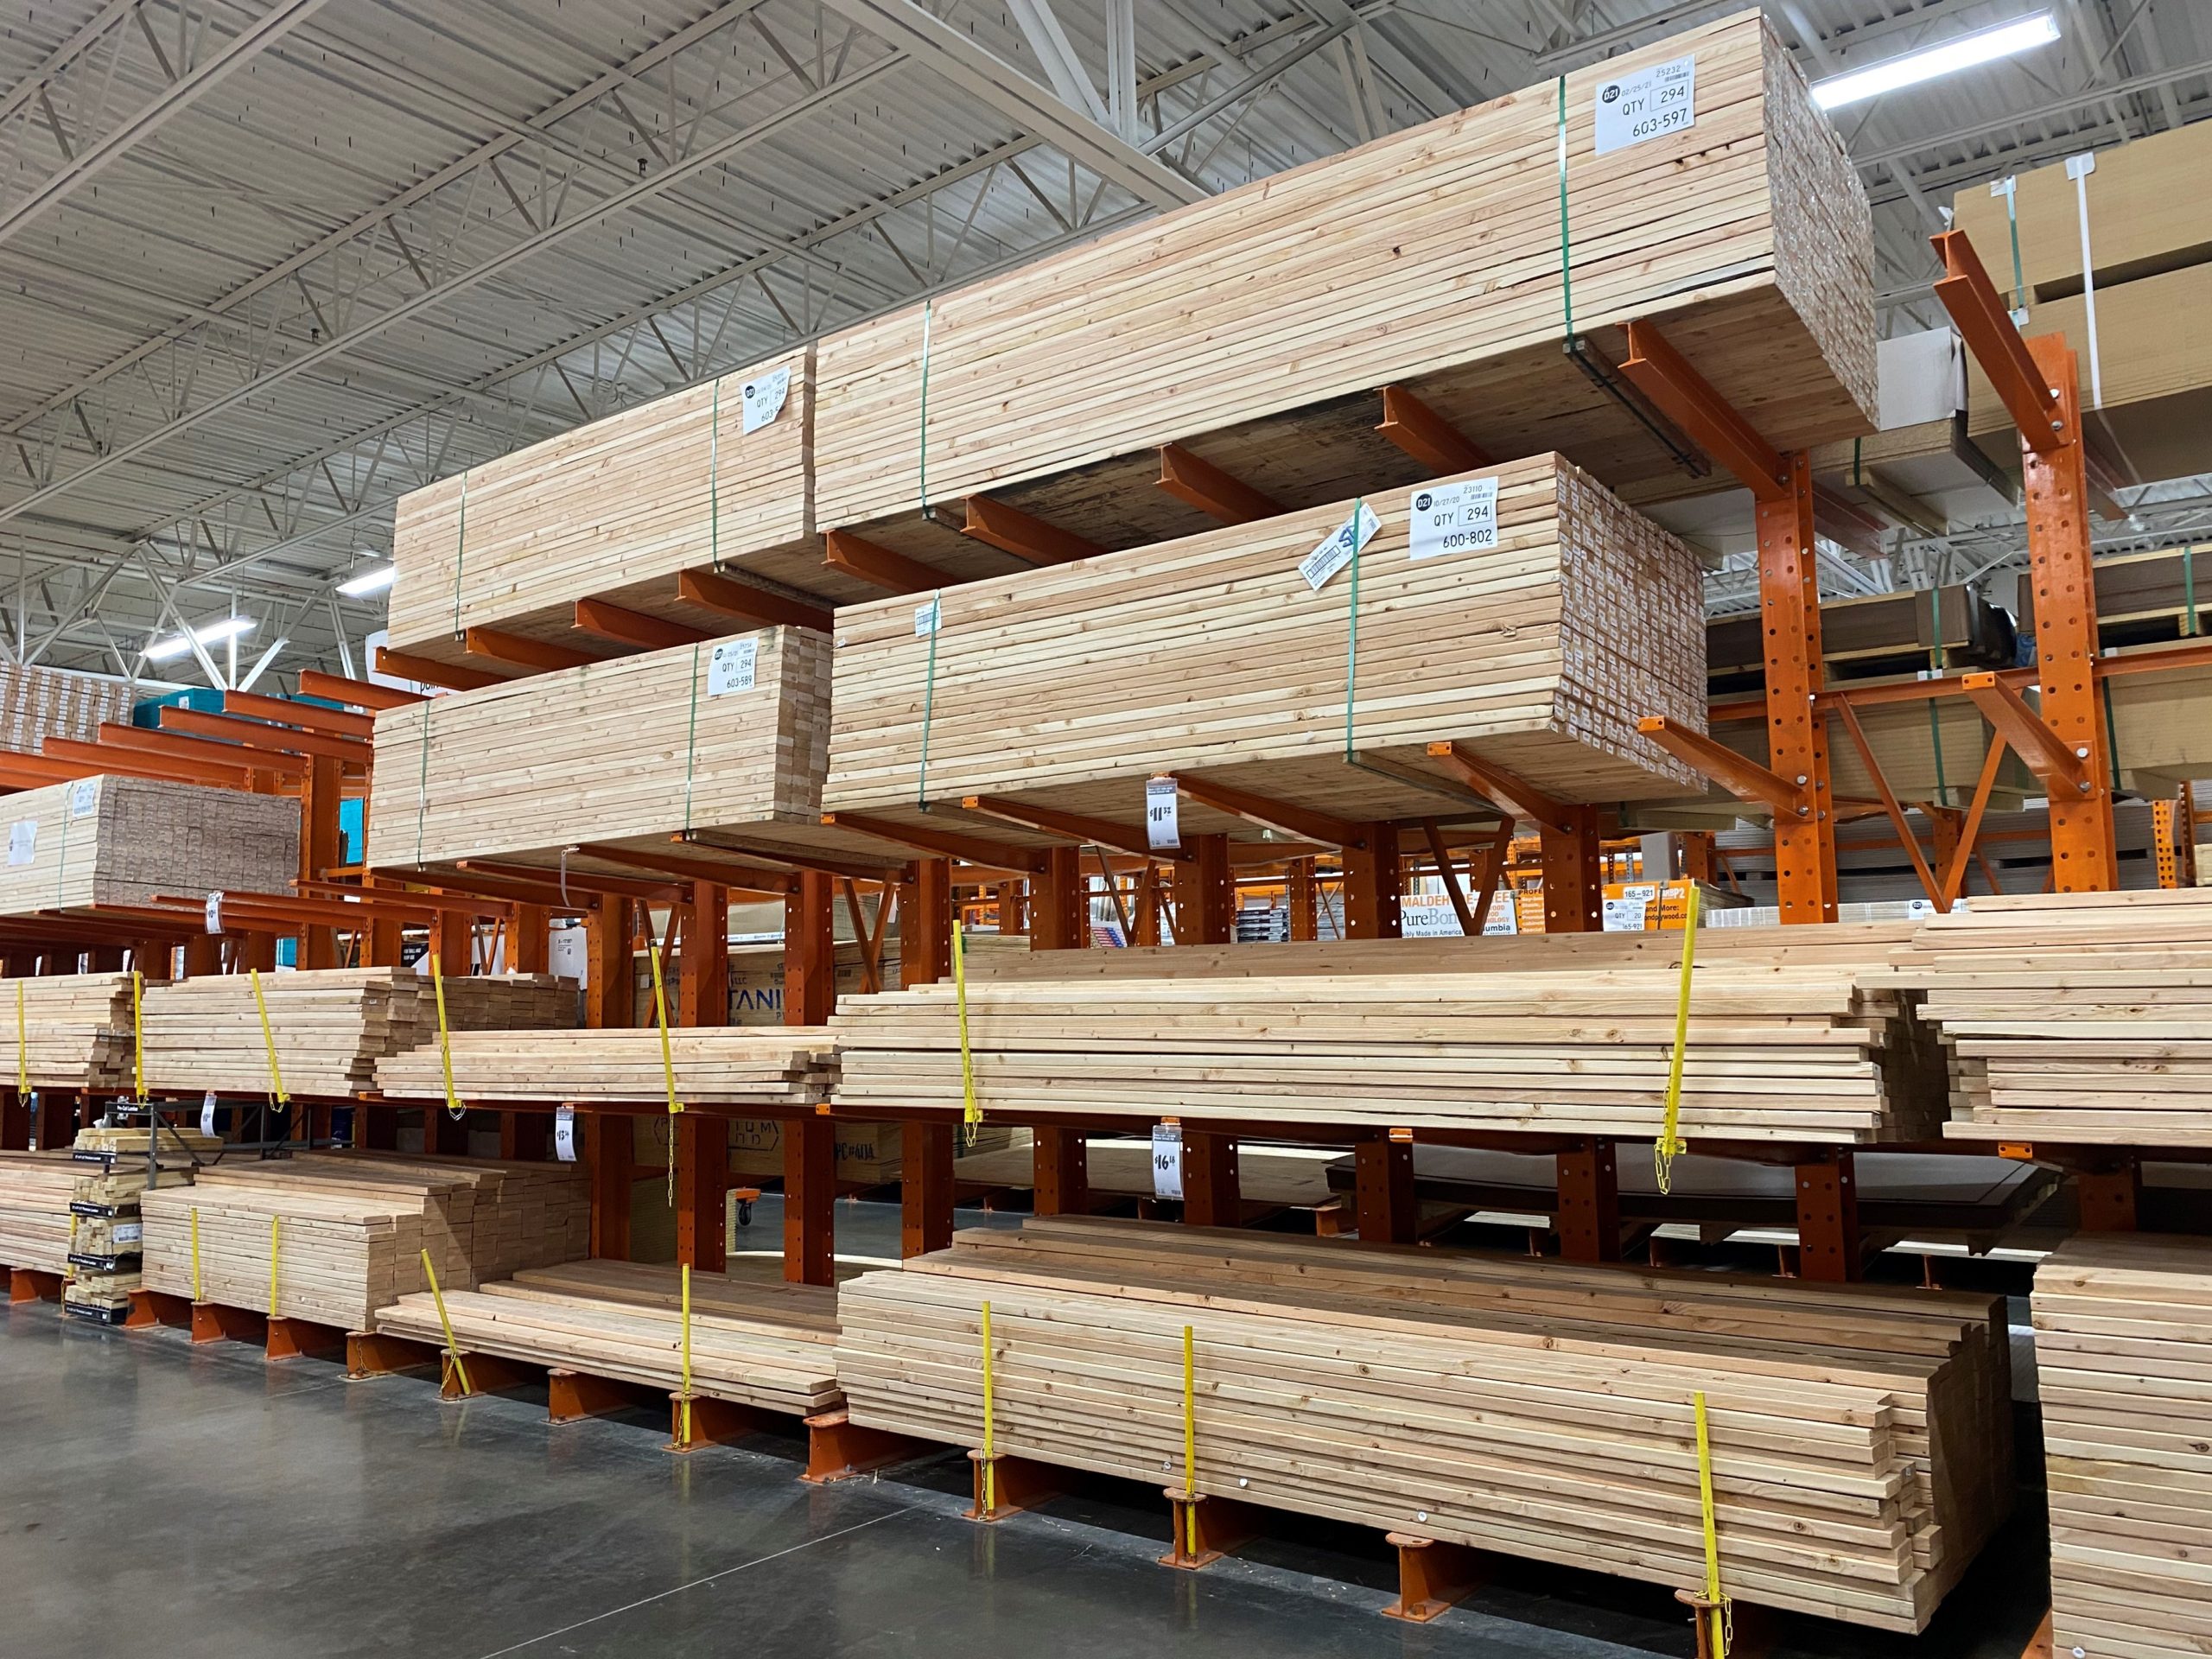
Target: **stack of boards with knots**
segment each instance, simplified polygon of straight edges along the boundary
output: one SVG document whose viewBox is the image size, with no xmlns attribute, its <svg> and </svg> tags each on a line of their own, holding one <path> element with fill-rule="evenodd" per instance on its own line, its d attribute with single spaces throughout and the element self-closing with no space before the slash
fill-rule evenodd
<svg viewBox="0 0 2212 1659">
<path fill-rule="evenodd" d="M 620 876 L 654 853 L 899 869 L 909 830 L 952 830 L 1021 860 L 1046 840 L 1022 815 L 1087 818 L 1141 838 L 1148 779 L 1188 779 L 1182 829 L 1261 840 L 1224 791 L 1352 823 L 1492 821 L 1438 745 L 1567 804 L 1609 807 L 1695 796 L 1700 781 L 1637 730 L 1646 715 L 1704 729 L 1704 625 L 1695 556 L 1632 506 L 1685 486 L 1676 461 L 1604 382 L 1633 320 L 1651 324 L 1776 447 L 1795 450 L 1870 430 L 1876 391 L 1871 220 L 1858 175 L 1774 35 L 1747 13 L 1110 235 L 486 465 L 405 498 L 398 515 L 390 650 L 447 694 L 378 715 L 367 864 L 416 880 L 470 863 Z M 824 1289 L 714 1288 L 702 1306 L 702 1386 L 779 1410 L 844 1403 L 858 1421 L 973 1445 L 981 1300 L 1009 1310 L 995 1354 L 1012 1446 L 1046 1459 L 1153 1472 L 1180 1444 L 1175 1335 L 1201 1331 L 1200 1489 L 1687 1586 L 1700 1578 L 1691 1398 L 1712 1401 L 1723 1571 L 1746 1599 L 1900 1631 L 1920 1630 L 2012 1501 L 2003 1313 L 1988 1300 L 1335 1247 L 1325 1243 L 1044 1222 Z M 969 988 L 966 1050 L 984 1114 L 1486 1131 L 1649 1140 L 1663 1109 L 1681 946 L 1658 935 L 1124 950 L 995 963 Z M 1680 1109 L 1688 1140 L 1790 1147 L 2041 1140 L 2201 1145 L 2212 916 L 2190 894 L 1993 903 L 1926 925 L 1708 935 L 1695 971 Z M 236 1295 L 423 1337 L 430 1322 L 404 1252 L 447 1249 L 467 1343 L 487 1351 L 672 1384 L 678 1338 L 666 1275 L 588 1262 L 555 1226 L 484 1255 L 461 1243 L 449 1179 L 356 1167 L 302 1172 L 282 1198 L 236 1181 L 175 1198 L 147 1272 L 176 1286 L 178 1205 Z M 941 986 L 847 999 L 830 1027 L 775 1033 L 692 1027 L 674 1058 L 698 1099 L 768 1112 L 958 1109 L 965 1085 L 956 995 Z M 455 1039 L 456 1081 L 487 1100 L 657 1096 L 655 1045 L 518 1016 Z M 435 1102 L 445 1083 L 407 997 L 346 991 L 298 1012 L 334 1088 Z M 2105 1535 L 2082 1569 L 2183 1547 L 2201 1513 L 2107 1433 L 2069 1449 Z M 2165 1243 L 2152 1276 L 2095 1281 L 2119 1313 L 2067 1305 L 2069 1343 L 2124 1363 L 2131 1296 L 2188 1305 L 2212 1255 Z M 1615 123 L 1605 92 L 1628 82 L 1678 89 L 1680 116 L 1647 132 Z M 252 1083 L 256 1030 L 212 1026 L 208 1064 Z M 298 1217 L 297 1279 L 262 1241 L 279 1202 Z M 2181 1388 L 2160 1395 L 2177 1437 L 2207 1413 Z M 2133 1502 L 2160 1503 L 2162 1532 L 2109 1524 Z M 2094 1427 L 2107 1363 L 2074 1391 Z M 2170 1591 L 2204 1619 L 2212 1586 Z"/>
</svg>

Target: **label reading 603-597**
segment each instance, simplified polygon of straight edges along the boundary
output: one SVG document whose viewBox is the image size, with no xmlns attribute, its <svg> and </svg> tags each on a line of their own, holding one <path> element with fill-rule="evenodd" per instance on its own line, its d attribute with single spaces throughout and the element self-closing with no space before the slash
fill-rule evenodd
<svg viewBox="0 0 2212 1659">
<path fill-rule="evenodd" d="M 1694 121 L 1694 59 L 1686 56 L 1600 83 L 1595 94 L 1595 152 L 1599 155 L 1693 127 Z"/>
</svg>

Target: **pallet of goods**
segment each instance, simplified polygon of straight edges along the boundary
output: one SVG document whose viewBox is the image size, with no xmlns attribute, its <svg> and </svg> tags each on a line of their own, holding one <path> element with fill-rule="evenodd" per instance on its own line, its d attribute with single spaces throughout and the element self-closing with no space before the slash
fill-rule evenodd
<svg viewBox="0 0 2212 1659">
<path fill-rule="evenodd" d="M 100 974 L 35 976 L 0 980 L 0 1073 L 10 1085 L 24 1077 L 31 1088 L 75 1090 L 127 1090 L 132 1084 L 131 980 L 127 974 Z"/>
<path fill-rule="evenodd" d="M 677 1268 L 590 1260 L 517 1274 L 512 1281 L 445 1294 L 445 1313 L 462 1354 L 480 1353 L 676 1392 L 683 1380 L 682 1295 Z M 691 1286 L 691 1376 L 694 1391 L 707 1397 L 800 1417 L 833 1409 L 842 1402 L 835 1376 L 836 1293 L 828 1287 L 749 1281 L 694 1273 Z M 378 1311 L 376 1330 L 442 1347 L 447 1343 L 438 1308 L 429 1294 L 418 1293 Z"/>
<path fill-rule="evenodd" d="M 468 1103 L 660 1101 L 668 1090 L 668 1068 L 672 1067 L 677 1096 L 687 1104 L 810 1109 L 825 1098 L 835 1077 L 835 1051 L 828 1027 L 671 1027 L 664 1065 L 661 1034 L 656 1028 L 600 1028 L 529 1033 L 486 1030 L 454 1033 L 448 1046 L 454 1090 Z M 377 1086 L 388 1099 L 444 1099 L 447 1058 L 434 1038 L 425 1045 L 379 1060 Z"/>
<path fill-rule="evenodd" d="M 1185 454 L 1282 507 L 1302 507 L 1406 484 L 1453 467 L 1416 462 L 1376 427 L 1448 424 L 1491 456 L 1559 449 L 1610 485 L 1681 468 L 1616 392 L 1630 320 L 1650 321 L 1769 441 L 1788 449 L 1871 430 L 1877 395 L 1870 213 L 1864 190 L 1788 52 L 1750 12 L 1247 186 L 828 338 L 818 348 L 817 520 L 930 561 L 961 580 L 962 524 L 997 542 L 1009 506 L 1116 550 L 1191 532 L 1207 518 L 1160 485 Z M 1561 348 L 1573 336 L 1590 342 L 1582 366 Z"/>
<path fill-rule="evenodd" d="M 1738 1599 L 1905 1632 L 1920 1630 L 2010 1506 L 2009 1364 L 2001 1302 L 1989 1297 L 1560 1263 L 1132 1223 L 1057 1219 L 958 1235 L 951 1249 L 851 1280 L 840 1288 L 838 1373 L 855 1423 L 976 1448 L 982 1444 L 981 1305 L 990 1303 L 995 1446 L 1004 1453 L 1180 1487 L 1184 1472 L 1184 1332 L 1192 1332 L 1198 1492 L 1687 1588 L 1704 1581 L 1694 1396 L 1707 1395 L 1723 1588 Z"/>
<path fill-rule="evenodd" d="M 143 1227 L 141 1201 L 150 1183 L 170 1188 L 191 1184 L 200 1160 L 219 1154 L 223 1142 L 194 1128 L 164 1124 L 155 1128 L 94 1126 L 79 1131 L 70 1152 L 76 1172 L 69 1204 L 72 1229 L 63 1306 L 71 1316 L 101 1324 L 121 1324 L 129 1313 L 130 1294 L 140 1288 Z"/>
<path fill-rule="evenodd" d="M 148 988 L 143 996 L 143 1063 L 148 1090 L 196 1096 L 204 1090 L 262 1096 L 274 1091 L 270 1050 L 286 1094 L 346 1096 L 373 1087 L 378 1059 L 435 1040 L 439 1022 L 431 977 L 408 968 L 312 969 L 261 976 L 259 1002 L 248 976 L 234 974 L 194 977 Z M 545 975 L 454 976 L 443 982 L 446 1016 L 449 1030 L 553 1030 L 575 1023 L 575 984 Z"/>
<path fill-rule="evenodd" d="M 1099 1119 L 1297 1122 L 1654 1137 L 1662 1123 L 1680 986 L 1678 971 L 1650 968 L 1560 972 L 1549 971 L 980 981 L 968 987 L 964 1035 L 956 988 L 940 984 L 849 1001 L 833 1018 L 842 1071 L 833 1097 L 840 1111 L 861 1118 L 888 1107 L 960 1109 L 964 1101 L 963 1055 L 972 1063 L 975 1096 L 985 1116 L 1077 1112 Z M 1942 1068 L 1898 994 L 1851 967 L 1732 967 L 1724 959 L 1696 970 L 1679 1116 L 1685 1135 L 1849 1145 L 1928 1138 L 1941 1133 Z"/>
<path fill-rule="evenodd" d="M 2037 1267 L 2031 1303 L 2051 1531 L 2052 1640 L 2055 1653 L 2087 1652 L 2105 1659 L 2171 1659 L 2212 1646 L 2212 1579 L 2203 1567 L 2212 1546 L 2212 1405 L 2204 1383 L 2212 1369 L 2212 1239 L 2155 1236 L 2078 1235 Z"/>
<path fill-rule="evenodd" d="M 1487 809 L 1428 745 L 1446 741 L 1560 799 L 1591 802 L 1694 793 L 1697 777 L 1636 730 L 1647 714 L 1702 730 L 1706 676 L 1698 567 L 1688 547 L 1627 509 L 1557 455 L 1545 454 L 1472 475 L 946 591 L 931 603 L 899 598 L 839 611 L 825 810 L 998 834 L 1024 805 L 1110 820 L 1143 834 L 1148 778 L 1168 772 L 1191 780 L 1179 829 L 1257 834 L 1249 823 L 1206 804 L 1202 784 L 1239 790 L 1358 823 Z M 1355 519 L 1368 534 L 1355 559 L 1349 541 Z"/>
<path fill-rule="evenodd" d="M 791 589 L 843 600 L 868 591 L 849 578 L 824 572 L 812 519 L 813 350 L 810 347 L 620 412 L 402 496 L 395 515 L 389 645 L 393 651 L 443 664 L 499 672 L 497 652 L 470 652 L 466 631 L 480 627 L 596 658 L 617 654 L 626 646 L 590 627 L 595 609 L 622 628 L 626 612 L 680 631 L 728 632 L 730 613 L 711 601 L 791 606 Z"/>
<path fill-rule="evenodd" d="M 288 893 L 300 869 L 300 813 L 296 800 L 232 789 L 105 775 L 17 791 L 6 800 L 9 858 L 0 868 L 0 914 L 27 914 L 106 906 L 150 906 L 160 894 L 196 896 L 212 890 Z"/>
</svg>

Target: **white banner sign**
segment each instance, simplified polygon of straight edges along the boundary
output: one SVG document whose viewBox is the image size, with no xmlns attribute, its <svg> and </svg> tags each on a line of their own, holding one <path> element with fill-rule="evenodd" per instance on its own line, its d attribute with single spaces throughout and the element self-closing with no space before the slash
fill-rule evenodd
<svg viewBox="0 0 2212 1659">
<path fill-rule="evenodd" d="M 556 1160 L 570 1164 L 576 1160 L 575 1109 L 571 1106 L 563 1105 L 556 1108 L 554 1128 L 554 1139 Z"/>
<path fill-rule="evenodd" d="M 1152 1143 L 1152 1168 L 1154 1198 L 1180 1201 L 1184 1198 L 1182 1134 L 1179 1124 L 1161 1123 L 1154 1126 Z"/>
<path fill-rule="evenodd" d="M 1179 849 L 1179 793 L 1175 779 L 1160 775 L 1147 780 L 1145 798 L 1147 846 L 1155 851 Z"/>
</svg>

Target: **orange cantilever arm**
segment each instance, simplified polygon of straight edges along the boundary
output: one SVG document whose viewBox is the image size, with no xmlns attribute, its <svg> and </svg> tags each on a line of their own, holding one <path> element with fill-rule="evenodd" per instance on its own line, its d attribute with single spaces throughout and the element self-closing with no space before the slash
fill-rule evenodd
<svg viewBox="0 0 2212 1659">
<path fill-rule="evenodd" d="M 1647 716 L 1638 721 L 1638 731 L 1702 774 L 1716 781 L 1742 799 L 1764 804 L 1778 813 L 1804 817 L 1811 808 L 1804 785 L 1795 784 L 1702 733 L 1678 727 L 1662 716 Z"/>
<path fill-rule="evenodd" d="M 2022 697 L 2017 690 L 1992 672 L 1966 675 L 1961 687 L 1994 728 L 2020 755 L 2044 785 L 2086 794 L 2091 791 L 2085 756 L 2075 753 Z"/>
<path fill-rule="evenodd" d="M 2057 397 L 2035 364 L 2012 316 L 1965 232 L 1952 230 L 1930 238 L 1947 272 L 1933 287 L 2031 449 L 2044 454 L 2061 440 Z"/>
<path fill-rule="evenodd" d="M 1510 772 L 1476 756 L 1463 743 L 1437 741 L 1427 744 L 1426 752 L 1470 787 L 1508 815 L 1557 831 L 1567 825 L 1570 814 L 1565 805 Z"/>
<path fill-rule="evenodd" d="M 1789 472 L 1780 454 L 1751 427 L 1750 423 L 1649 321 L 1631 321 L 1626 327 L 1630 354 L 1620 365 L 1621 372 L 1690 439 L 1723 465 L 1762 502 L 1788 499 L 1790 492 Z"/>
</svg>

